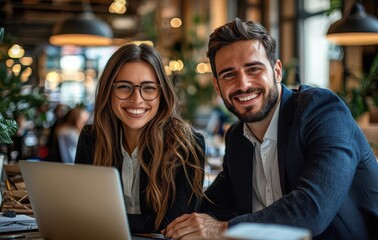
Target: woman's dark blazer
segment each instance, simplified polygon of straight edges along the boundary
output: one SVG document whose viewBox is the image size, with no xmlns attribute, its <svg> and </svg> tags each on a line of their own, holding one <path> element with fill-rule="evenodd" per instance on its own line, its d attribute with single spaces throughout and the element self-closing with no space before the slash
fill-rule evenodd
<svg viewBox="0 0 378 240">
<path fill-rule="evenodd" d="M 176 174 L 175 180 L 176 188 L 176 195 L 170 199 L 171 204 L 169 207 L 164 219 L 159 227 L 158 231 L 163 229 L 172 221 L 177 217 L 183 214 L 198 211 L 199 207 L 200 201 L 194 194 L 192 197 L 192 191 L 191 186 L 186 177 L 182 168 L 180 168 Z M 146 172 L 141 169 L 140 174 L 140 200 L 141 214 L 128 214 L 128 219 L 131 230 L 134 233 L 147 233 L 154 232 L 154 222 L 156 218 L 156 215 L 150 206 L 145 202 L 146 196 L 145 192 L 148 182 L 148 176 Z M 83 128 L 79 138 L 75 160 L 75 164 L 92 164 L 94 159 L 93 154 L 95 147 L 95 140 L 96 138 L 92 130 L 92 125 L 88 125 Z M 205 153 L 205 144 L 203 135 L 193 129 L 197 142 Z M 148 162 L 151 158 L 151 153 L 144 153 L 143 161 Z M 118 164 L 118 166 L 115 165 L 121 174 L 122 168 L 122 164 Z M 201 163 L 203 169 L 205 159 L 203 157 Z M 123 159 L 119 159 L 115 162 L 121 162 Z"/>
</svg>

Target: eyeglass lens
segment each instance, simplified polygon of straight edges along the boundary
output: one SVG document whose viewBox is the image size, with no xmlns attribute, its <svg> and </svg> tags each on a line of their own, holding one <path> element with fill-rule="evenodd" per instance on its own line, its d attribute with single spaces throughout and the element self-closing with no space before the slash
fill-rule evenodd
<svg viewBox="0 0 378 240">
<path fill-rule="evenodd" d="M 143 83 L 139 85 L 135 85 L 131 83 L 125 82 L 117 82 L 113 84 L 114 88 L 115 94 L 119 99 L 125 100 L 131 97 L 131 96 L 134 92 L 135 88 L 139 88 L 139 92 L 144 100 L 150 101 L 155 99 L 159 94 L 160 90 L 160 85 L 157 83 Z"/>
</svg>

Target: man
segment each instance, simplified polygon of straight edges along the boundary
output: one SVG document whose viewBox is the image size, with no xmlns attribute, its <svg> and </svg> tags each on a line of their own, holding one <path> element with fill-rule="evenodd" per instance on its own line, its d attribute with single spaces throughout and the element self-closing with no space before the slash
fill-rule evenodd
<svg viewBox="0 0 378 240">
<path fill-rule="evenodd" d="M 173 221 L 163 232 L 167 237 L 177 238 L 218 237 L 227 228 L 242 222 L 272 223 L 302 227 L 311 230 L 314 239 L 377 239 L 378 217 L 378 164 L 369 144 L 342 100 L 329 90 L 301 85 L 297 90 L 290 90 L 280 83 L 282 78 L 282 65 L 276 56 L 275 41 L 260 24 L 252 22 L 242 22 L 239 18 L 215 30 L 210 37 L 208 53 L 213 73 L 213 83 L 217 93 L 221 97 L 229 110 L 241 120 L 229 129 L 226 136 L 226 153 L 224 157 L 223 170 L 207 190 L 201 213 L 196 213 L 182 216 Z"/>
</svg>

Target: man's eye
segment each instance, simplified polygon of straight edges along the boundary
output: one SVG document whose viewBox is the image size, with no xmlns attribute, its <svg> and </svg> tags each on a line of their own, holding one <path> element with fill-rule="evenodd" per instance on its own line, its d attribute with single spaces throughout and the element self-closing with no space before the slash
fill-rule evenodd
<svg viewBox="0 0 378 240">
<path fill-rule="evenodd" d="M 249 73 L 255 73 L 260 71 L 261 69 L 260 68 L 252 67 L 253 68 L 248 68 L 247 71 Z"/>
<path fill-rule="evenodd" d="M 221 78 L 225 80 L 229 80 L 236 76 L 236 74 L 234 73 L 226 73 L 222 75 Z"/>
</svg>

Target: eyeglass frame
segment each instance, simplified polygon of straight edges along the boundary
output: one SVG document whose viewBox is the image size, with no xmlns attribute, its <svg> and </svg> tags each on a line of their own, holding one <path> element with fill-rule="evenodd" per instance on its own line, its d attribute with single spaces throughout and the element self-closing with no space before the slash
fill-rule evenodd
<svg viewBox="0 0 378 240">
<path fill-rule="evenodd" d="M 148 101 L 152 101 L 154 100 L 160 95 L 161 91 L 161 84 L 156 82 L 144 82 L 140 84 L 134 84 L 130 82 L 120 80 L 122 81 L 119 81 L 113 82 L 112 86 L 116 97 L 121 100 L 126 100 L 130 98 L 134 93 L 136 88 L 139 88 L 139 93 L 143 100 Z M 128 84 L 131 86 L 131 94 L 126 98 L 122 98 L 118 96 L 117 96 L 116 92 L 116 88 L 115 88 L 117 83 L 121 83 Z M 146 99 L 143 97 L 142 90 L 143 86 L 147 86 L 145 85 L 150 84 L 156 85 L 158 92 L 156 96 L 152 99 Z"/>
</svg>

